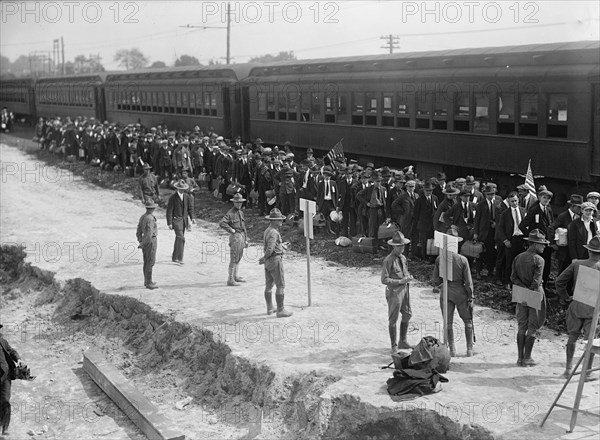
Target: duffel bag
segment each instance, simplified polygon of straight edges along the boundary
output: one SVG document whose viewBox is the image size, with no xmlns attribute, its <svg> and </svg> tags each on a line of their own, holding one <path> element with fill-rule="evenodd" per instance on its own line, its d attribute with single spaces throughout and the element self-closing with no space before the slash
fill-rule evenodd
<svg viewBox="0 0 600 440">
<path fill-rule="evenodd" d="M 243 187 L 241 185 L 233 183 L 232 183 L 228 185 L 226 189 L 226 194 L 230 196 L 232 196 L 236 194 L 236 193 L 240 193 L 243 191 Z"/>
<path fill-rule="evenodd" d="M 477 258 L 483 251 L 483 242 L 474 242 L 470 240 L 464 243 L 461 248 L 460 254 L 466 257 Z"/>
<path fill-rule="evenodd" d="M 391 222 L 389 223 L 384 223 L 379 226 L 377 236 L 378 239 L 391 239 L 393 236 L 395 232 L 399 230 L 398 226 L 395 223 Z"/>
<path fill-rule="evenodd" d="M 426 250 L 426 255 L 435 256 L 439 255 L 439 248 L 434 245 L 434 239 L 430 237 L 427 241 Z"/>
<path fill-rule="evenodd" d="M 360 253 L 367 253 L 376 254 L 378 247 L 377 243 L 377 239 L 370 237 L 353 237 L 352 240 L 352 246 L 353 252 Z"/>
</svg>

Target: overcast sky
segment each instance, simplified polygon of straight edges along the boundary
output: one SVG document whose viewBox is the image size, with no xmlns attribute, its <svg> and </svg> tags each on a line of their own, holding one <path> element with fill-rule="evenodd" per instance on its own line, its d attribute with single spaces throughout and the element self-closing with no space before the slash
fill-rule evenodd
<svg viewBox="0 0 600 440">
<path fill-rule="evenodd" d="M 293 50 L 299 59 L 388 53 L 381 35 L 399 36 L 397 52 L 600 39 L 600 9 L 598 1 L 459 1 L 453 2 L 391 1 L 232 1 L 231 54 L 235 63 L 247 62 L 250 57 Z M 119 68 L 113 58 L 118 49 L 139 48 L 152 62 L 160 60 L 171 66 L 177 57 L 184 54 L 195 56 L 205 65 L 210 59 L 223 60 L 226 52 L 227 1 L 143 1 L 127 2 L 105 1 L 67 1 L 46 2 L 1 1 L 0 52 L 13 61 L 20 55 L 36 51 L 52 51 L 52 40 L 63 37 L 67 62 L 80 54 L 100 54 L 103 65 L 109 70 Z M 184 28 L 188 25 L 219 27 L 224 29 Z"/>
</svg>

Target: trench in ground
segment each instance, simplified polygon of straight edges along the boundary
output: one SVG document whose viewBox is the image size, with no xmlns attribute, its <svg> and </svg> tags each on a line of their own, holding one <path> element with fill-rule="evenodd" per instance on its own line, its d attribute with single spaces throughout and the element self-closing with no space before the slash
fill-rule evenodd
<svg viewBox="0 0 600 440">
<path fill-rule="evenodd" d="M 211 331 L 174 320 L 168 316 L 158 313 L 139 300 L 125 296 L 104 294 L 80 277 L 59 283 L 51 272 L 42 270 L 25 261 L 26 254 L 21 247 L 3 246 L 0 250 L 0 281 L 3 302 L 18 301 L 19 294 L 36 294 L 36 306 L 50 305 L 54 308 L 52 319 L 54 325 L 70 327 L 68 332 L 86 334 L 91 328 L 105 339 L 94 338 L 95 348 L 102 352 L 130 380 L 142 382 L 145 378 L 157 387 L 166 386 L 179 388 L 183 394 L 193 398 L 190 406 L 186 407 L 190 417 L 197 417 L 202 422 L 207 422 L 206 414 L 212 414 L 209 422 L 234 426 L 241 429 L 257 425 L 262 410 L 263 429 L 258 438 L 347 439 L 393 439 L 400 434 L 403 439 L 490 439 L 494 436 L 482 426 L 461 424 L 432 410 L 415 408 L 410 410 L 374 407 L 349 394 L 331 397 L 325 393 L 328 386 L 338 381 L 339 377 L 320 375 L 316 372 L 280 377 L 269 368 L 233 354 L 227 345 L 218 341 Z M 159 379 L 175 374 L 178 380 L 165 381 Z M 124 350 L 114 350 L 115 343 Z"/>
</svg>

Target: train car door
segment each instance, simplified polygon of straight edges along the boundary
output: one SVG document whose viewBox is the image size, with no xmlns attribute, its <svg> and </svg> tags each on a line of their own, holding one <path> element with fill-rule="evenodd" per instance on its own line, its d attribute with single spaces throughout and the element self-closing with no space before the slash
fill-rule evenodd
<svg viewBox="0 0 600 440">
<path fill-rule="evenodd" d="M 104 94 L 104 86 L 98 85 L 93 87 L 94 93 L 94 99 L 96 107 L 96 119 L 102 122 L 102 121 L 106 120 L 106 112 Z"/>
<path fill-rule="evenodd" d="M 231 100 L 233 97 L 229 86 L 224 86 L 220 89 L 222 90 L 223 114 L 223 128 L 225 137 L 232 138 L 233 134 L 232 135 L 231 112 L 231 107 L 232 109 Z"/>
<path fill-rule="evenodd" d="M 593 130 L 592 149 L 593 147 L 592 156 L 592 174 L 596 176 L 600 176 L 600 84 L 593 84 L 594 90 L 593 96 L 594 98 L 592 114 L 593 112 Z"/>
<path fill-rule="evenodd" d="M 242 98 L 241 107 L 241 127 L 242 133 L 241 135 L 244 140 L 250 140 L 250 115 L 249 92 L 249 88 L 245 86 L 241 88 L 241 100 Z"/>
</svg>

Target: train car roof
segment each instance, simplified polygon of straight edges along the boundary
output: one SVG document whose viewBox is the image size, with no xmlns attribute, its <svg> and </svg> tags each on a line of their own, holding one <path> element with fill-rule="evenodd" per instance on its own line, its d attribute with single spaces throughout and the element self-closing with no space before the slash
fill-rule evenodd
<svg viewBox="0 0 600 440">
<path fill-rule="evenodd" d="M 575 42 L 535 44 L 492 47 L 456 49 L 433 51 L 408 52 L 392 54 L 342 57 L 274 62 L 253 68 L 250 73 L 249 77 L 264 76 L 272 76 L 305 73 L 328 72 L 360 70 L 379 70 L 452 67 L 459 59 L 461 65 L 465 67 L 490 66 L 504 66 L 509 61 L 522 65 L 543 65 L 580 63 L 587 64 L 598 64 L 600 60 L 600 41 L 577 41 Z"/>
<path fill-rule="evenodd" d="M 97 73 L 91 73 L 70 75 L 49 77 L 40 78 L 35 81 L 37 83 L 68 82 L 87 82 L 91 81 L 100 82 L 104 82 L 109 72 L 99 72 Z"/>
<path fill-rule="evenodd" d="M 142 80 L 179 79 L 210 78 L 219 78 L 242 79 L 247 77 L 250 71 L 257 64 L 251 64 L 246 63 L 242 64 L 217 65 L 207 66 L 191 66 L 177 67 L 149 68 L 137 70 L 125 71 L 115 71 L 110 73 L 106 78 L 106 82 L 137 79 Z"/>
</svg>

